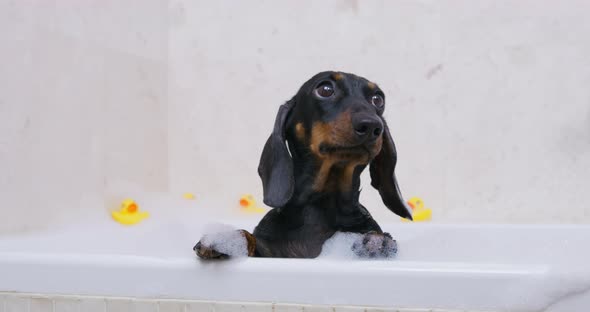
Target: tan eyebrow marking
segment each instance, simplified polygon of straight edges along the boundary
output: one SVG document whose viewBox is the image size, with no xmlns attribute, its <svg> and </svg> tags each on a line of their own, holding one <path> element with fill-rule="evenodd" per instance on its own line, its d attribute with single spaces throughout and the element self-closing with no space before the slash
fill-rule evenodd
<svg viewBox="0 0 590 312">
<path fill-rule="evenodd" d="M 338 81 L 339 80 L 343 79 L 344 77 L 345 76 L 341 73 L 336 73 L 332 75 L 333 79 Z"/>
</svg>

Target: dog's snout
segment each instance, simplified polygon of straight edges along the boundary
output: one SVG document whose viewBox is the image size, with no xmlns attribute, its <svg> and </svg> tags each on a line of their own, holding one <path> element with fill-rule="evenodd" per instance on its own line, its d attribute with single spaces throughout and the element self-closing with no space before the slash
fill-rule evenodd
<svg viewBox="0 0 590 312">
<path fill-rule="evenodd" d="M 366 116 L 359 116 L 355 118 L 353 117 L 352 121 L 352 125 L 355 132 L 359 139 L 366 140 L 374 140 L 378 138 L 381 134 L 383 130 L 383 125 L 381 121 L 377 118 L 364 115 Z"/>
</svg>

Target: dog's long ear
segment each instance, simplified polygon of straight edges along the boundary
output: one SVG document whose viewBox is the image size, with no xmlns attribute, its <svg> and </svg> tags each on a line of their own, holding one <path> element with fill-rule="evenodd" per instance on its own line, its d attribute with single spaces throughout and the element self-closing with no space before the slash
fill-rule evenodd
<svg viewBox="0 0 590 312">
<path fill-rule="evenodd" d="M 285 127 L 287 117 L 295 104 L 295 100 L 293 99 L 280 106 L 275 122 L 274 128 L 264 147 L 258 168 L 258 172 L 263 184 L 263 193 L 264 195 L 263 202 L 270 207 L 278 208 L 284 206 L 290 199 L 294 190 L 294 186 L 293 163 L 286 144 Z"/>
<path fill-rule="evenodd" d="M 383 141 L 382 148 L 378 155 L 371 162 L 370 167 L 371 185 L 378 190 L 381 197 L 384 203 L 391 211 L 400 216 L 407 219 L 412 220 L 412 216 L 407 206 L 402 197 L 395 175 L 395 168 L 397 160 L 397 155 L 395 146 L 386 124 L 384 123 Z"/>
</svg>

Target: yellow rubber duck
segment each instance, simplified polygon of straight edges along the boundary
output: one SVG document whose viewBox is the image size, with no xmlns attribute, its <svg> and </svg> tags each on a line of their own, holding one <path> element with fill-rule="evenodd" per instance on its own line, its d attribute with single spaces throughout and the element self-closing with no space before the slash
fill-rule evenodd
<svg viewBox="0 0 590 312">
<path fill-rule="evenodd" d="M 239 201 L 241 208 L 240 210 L 247 213 L 262 213 L 266 212 L 266 209 L 257 206 L 253 196 L 250 194 L 246 194 L 241 197 Z"/>
<path fill-rule="evenodd" d="M 413 221 L 416 222 L 430 221 L 432 217 L 432 209 L 426 208 L 422 199 L 418 197 L 413 197 L 407 201 L 408 205 L 412 208 L 412 213 Z M 402 218 L 402 221 L 407 222 L 412 222 L 404 218 Z"/>
<path fill-rule="evenodd" d="M 187 193 L 189 192 L 183 194 L 183 198 L 189 200 L 194 200 L 196 198 L 194 194 L 192 193 Z"/>
<path fill-rule="evenodd" d="M 137 223 L 148 217 L 149 217 L 149 213 L 144 211 L 139 211 L 139 206 L 134 200 L 130 199 L 125 199 L 121 204 L 121 209 L 118 211 L 112 211 L 112 216 L 114 220 L 122 224 L 127 225 L 132 225 Z"/>
</svg>

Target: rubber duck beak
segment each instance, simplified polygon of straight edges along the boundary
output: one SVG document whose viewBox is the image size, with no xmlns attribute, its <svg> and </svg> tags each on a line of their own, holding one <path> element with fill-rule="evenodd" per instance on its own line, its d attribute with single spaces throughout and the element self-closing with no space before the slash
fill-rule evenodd
<svg viewBox="0 0 590 312">
<path fill-rule="evenodd" d="M 126 211 L 130 213 L 136 213 L 137 211 L 137 205 L 134 203 L 129 204 L 126 208 Z"/>
<path fill-rule="evenodd" d="M 243 195 L 240 199 L 239 203 L 241 207 L 247 208 L 255 205 L 254 197 L 252 195 L 248 194 L 249 195 Z"/>
</svg>

